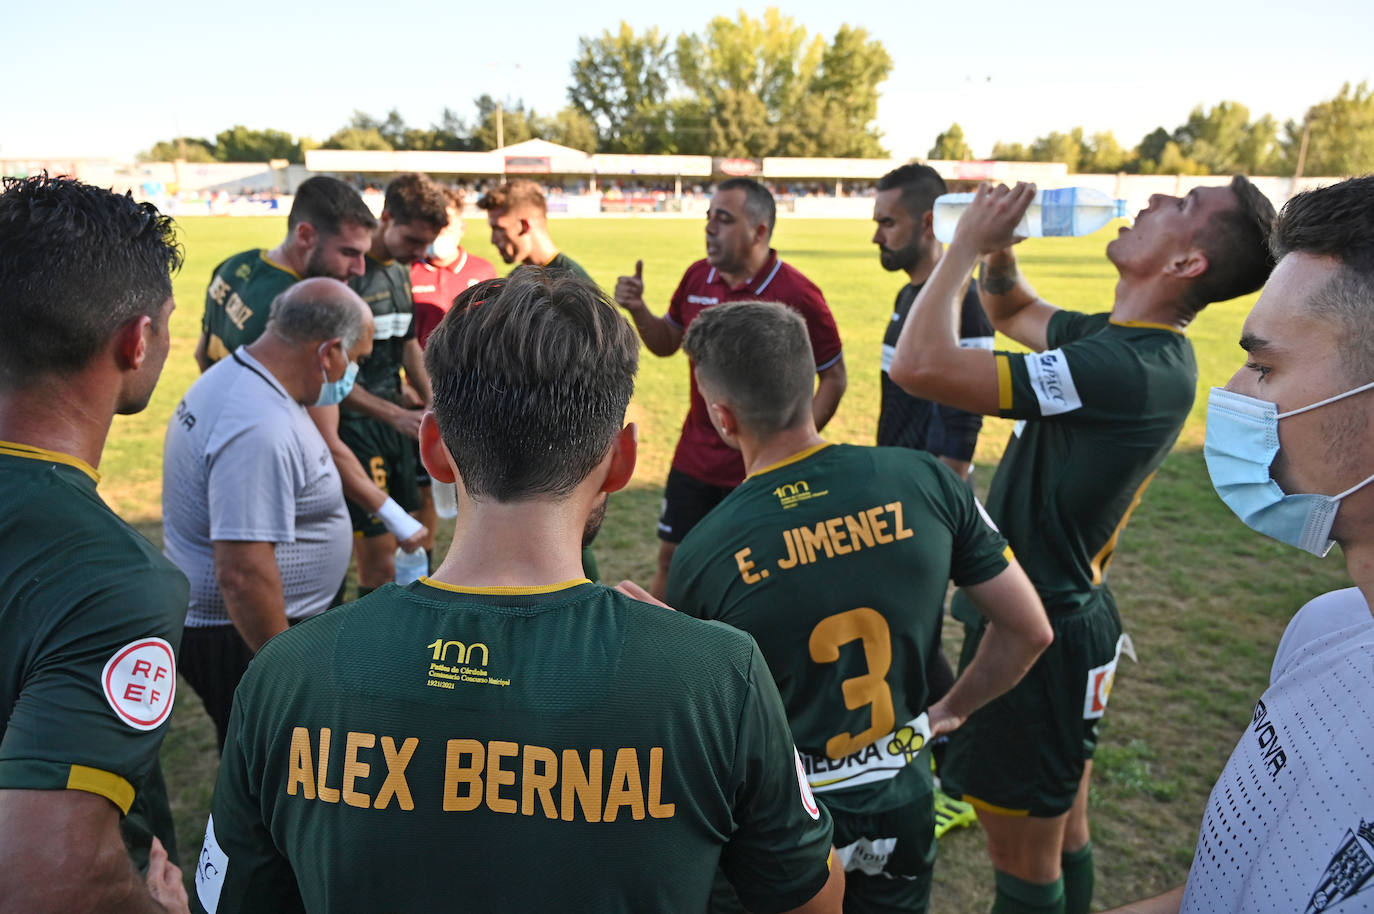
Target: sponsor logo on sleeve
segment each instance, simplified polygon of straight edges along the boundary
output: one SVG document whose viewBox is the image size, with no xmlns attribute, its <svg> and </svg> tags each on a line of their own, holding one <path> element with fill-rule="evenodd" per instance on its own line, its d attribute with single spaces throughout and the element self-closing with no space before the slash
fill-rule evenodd
<svg viewBox="0 0 1374 914">
<path fill-rule="evenodd" d="M 154 729 L 166 721 L 171 711 L 175 692 L 176 670 L 174 653 L 169 643 L 160 638 L 144 638 L 119 648 L 107 662 L 102 672 L 101 681 L 105 697 L 119 719 L 134 729 L 146 731 Z"/>
<path fill-rule="evenodd" d="M 1039 403 L 1041 415 L 1048 416 L 1070 412 L 1082 406 L 1068 362 L 1061 350 L 1056 349 L 1038 353 L 1029 353 L 1024 357 L 1031 385 Z"/>
<path fill-rule="evenodd" d="M 209 914 L 215 914 L 218 904 L 228 863 L 228 857 L 219 846 L 215 834 L 212 814 L 208 819 L 203 845 L 196 869 L 195 882 L 197 895 L 202 905 Z"/>
<path fill-rule="evenodd" d="M 799 754 L 794 746 L 794 758 L 803 806 L 813 820 L 819 820 L 819 808 L 814 796 Z"/>
</svg>

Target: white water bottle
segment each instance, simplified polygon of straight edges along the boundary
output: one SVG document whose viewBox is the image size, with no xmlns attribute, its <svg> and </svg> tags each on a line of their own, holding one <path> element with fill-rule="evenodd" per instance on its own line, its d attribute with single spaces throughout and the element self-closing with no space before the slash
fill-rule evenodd
<svg viewBox="0 0 1374 914">
<path fill-rule="evenodd" d="M 1093 233 L 1115 218 L 1127 217 L 1126 201 L 1114 199 L 1093 188 L 1073 187 L 1038 191 L 1015 231 L 1017 235 L 1026 237 L 1081 236 Z M 953 239 L 958 220 L 974 198 L 974 193 L 951 193 L 937 197 L 933 206 L 933 231 L 939 242 L 948 243 Z"/>
<path fill-rule="evenodd" d="M 418 547 L 412 552 L 407 552 L 402 548 L 398 546 L 394 560 L 394 580 L 396 584 L 403 586 L 409 585 L 428 573 L 428 559 L 426 551 L 423 547 Z"/>
</svg>

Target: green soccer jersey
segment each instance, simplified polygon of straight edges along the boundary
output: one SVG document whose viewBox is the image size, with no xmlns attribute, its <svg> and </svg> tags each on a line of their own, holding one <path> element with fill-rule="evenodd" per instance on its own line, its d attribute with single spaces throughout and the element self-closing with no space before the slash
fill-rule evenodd
<svg viewBox="0 0 1374 914">
<path fill-rule="evenodd" d="M 823 444 L 750 476 L 686 536 L 674 556 L 667 589 L 668 604 L 690 615 L 724 621 L 753 635 L 775 676 L 804 765 L 822 799 L 834 800 L 833 790 L 856 788 L 844 798 L 847 810 L 892 808 L 929 787 L 929 769 L 907 763 L 923 741 L 902 730 L 928 703 L 926 667 L 938 645 L 947 582 L 970 586 L 993 578 L 1008 566 L 1005 542 L 983 515 L 968 487 L 929 454 L 906 449 Z"/>
<path fill-rule="evenodd" d="M 401 387 L 400 374 L 404 366 L 403 357 L 406 343 L 415 338 L 413 299 L 408 266 L 396 261 L 378 261 L 370 253 L 365 258 L 366 270 L 362 276 L 350 278 L 349 285 L 361 296 L 371 309 L 374 320 L 374 336 L 372 353 L 360 366 L 356 382 L 360 387 L 381 398 L 399 403 Z M 362 414 L 342 407 L 341 419 L 361 418 Z"/>
<path fill-rule="evenodd" d="M 1016 427 L 992 482 L 986 508 L 1012 546 L 1051 615 L 1076 609 L 1097 598 L 1111 599 L 1104 583 L 1107 568 L 1129 515 L 1173 445 L 1194 401 L 1198 370 L 1191 344 L 1183 334 L 1159 324 L 1110 322 L 1108 315 L 1060 311 L 1049 321 L 1046 352 L 996 355 L 1002 416 L 1026 420 Z M 967 606 L 956 613 L 971 622 Z"/>
<path fill-rule="evenodd" d="M 254 342 L 265 329 L 271 304 L 277 295 L 302 278 L 297 273 L 269 259 L 264 250 L 254 249 L 231 256 L 214 269 L 206 294 L 202 331 L 207 339 L 206 355 L 212 363 L 226 356 L 238 347 Z"/>
<path fill-rule="evenodd" d="M 738 631 L 638 602 L 585 580 L 538 588 L 461 589 L 424 579 L 404 589 L 389 585 L 357 602 L 319 615 L 274 638 L 255 658 L 238 689 L 198 872 L 196 897 L 211 912 L 549 911 L 670 912 L 703 910 L 719 862 L 755 911 L 785 911 L 811 898 L 826 881 L 832 824 L 804 787 L 779 697 L 755 643 Z"/>
<path fill-rule="evenodd" d="M 175 694 L 176 658 L 190 591 L 185 577 L 139 534 L 110 511 L 97 494 L 95 470 L 74 457 L 19 444 L 0 444 L 0 572 L 0 764 L 0 789 L 80 790 L 104 796 L 122 811 L 121 830 L 136 862 L 145 867 L 152 835 L 158 836 L 175 858 L 176 841 L 157 759 Z"/>
</svg>

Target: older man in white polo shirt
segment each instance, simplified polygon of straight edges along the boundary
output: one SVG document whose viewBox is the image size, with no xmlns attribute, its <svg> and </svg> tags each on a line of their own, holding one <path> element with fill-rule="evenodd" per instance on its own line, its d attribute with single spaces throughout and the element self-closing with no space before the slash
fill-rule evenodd
<svg viewBox="0 0 1374 914">
<path fill-rule="evenodd" d="M 346 572 L 353 539 L 340 479 L 326 444 L 305 407 L 339 402 L 353 382 L 359 358 L 371 352 L 372 317 L 364 301 L 341 281 L 315 277 L 294 285 L 276 297 L 264 335 L 214 365 L 190 387 L 170 420 L 165 441 L 162 499 L 166 555 L 191 579 L 190 604 L 182 646 L 182 673 L 205 703 L 222 747 L 235 687 L 255 652 L 290 623 L 327 609 Z"/>
</svg>

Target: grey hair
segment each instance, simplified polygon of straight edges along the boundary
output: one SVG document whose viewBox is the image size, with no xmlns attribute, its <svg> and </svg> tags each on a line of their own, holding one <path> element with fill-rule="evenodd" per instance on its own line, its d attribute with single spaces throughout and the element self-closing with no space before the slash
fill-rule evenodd
<svg viewBox="0 0 1374 914">
<path fill-rule="evenodd" d="M 316 284 L 306 287 L 312 291 L 301 292 L 302 285 L 298 284 L 283 291 L 272 302 L 269 314 L 268 328 L 282 339 L 293 344 L 320 342 L 338 337 L 345 352 L 350 351 L 360 338 L 363 328 L 363 316 L 355 298 L 346 288 L 326 291 Z"/>
</svg>

